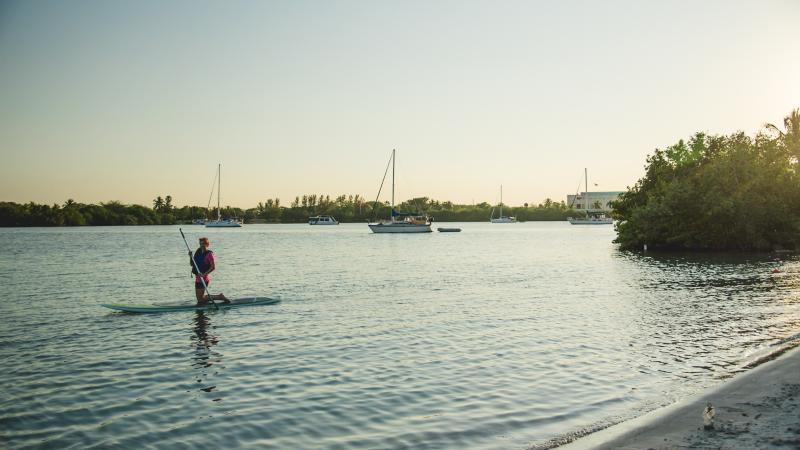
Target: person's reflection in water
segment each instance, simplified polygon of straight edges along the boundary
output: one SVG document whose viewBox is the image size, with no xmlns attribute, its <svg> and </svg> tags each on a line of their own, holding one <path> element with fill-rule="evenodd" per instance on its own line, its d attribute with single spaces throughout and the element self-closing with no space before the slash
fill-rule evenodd
<svg viewBox="0 0 800 450">
<path fill-rule="evenodd" d="M 197 383 L 204 383 L 204 380 L 209 376 L 208 369 L 222 361 L 222 354 L 212 351 L 212 347 L 218 344 L 218 340 L 211 330 L 212 328 L 209 317 L 202 311 L 197 311 L 194 321 L 194 334 L 191 338 L 195 348 L 192 367 L 200 371 L 197 374 Z M 216 389 L 216 386 L 204 386 L 199 389 L 207 392 L 211 392 Z"/>
</svg>

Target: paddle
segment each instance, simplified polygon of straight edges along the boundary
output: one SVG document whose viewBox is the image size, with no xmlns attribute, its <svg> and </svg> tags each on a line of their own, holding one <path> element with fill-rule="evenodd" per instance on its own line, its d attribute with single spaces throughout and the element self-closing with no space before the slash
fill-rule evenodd
<svg viewBox="0 0 800 450">
<path fill-rule="evenodd" d="M 196 262 L 193 257 L 191 249 L 189 246 L 184 234 L 181 228 L 178 228 L 181 234 L 186 245 L 190 259 L 203 285 L 208 298 L 217 310 L 219 307 L 214 300 L 212 295 L 209 290 L 203 276 L 200 276 L 201 272 L 198 267 Z"/>
</svg>

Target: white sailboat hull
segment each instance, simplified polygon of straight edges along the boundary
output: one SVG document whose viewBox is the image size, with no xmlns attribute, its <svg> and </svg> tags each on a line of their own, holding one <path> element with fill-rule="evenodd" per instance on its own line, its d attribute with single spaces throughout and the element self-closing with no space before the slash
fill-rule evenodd
<svg viewBox="0 0 800 450">
<path fill-rule="evenodd" d="M 582 219 L 584 218 L 579 219 L 575 219 L 569 218 L 568 221 L 573 225 L 606 225 L 613 224 L 613 218 L 602 218 Z"/>
<path fill-rule="evenodd" d="M 515 217 L 501 217 L 499 218 L 491 218 L 490 221 L 492 223 L 517 223 L 517 221 Z"/>
<path fill-rule="evenodd" d="M 395 222 L 396 223 L 380 223 L 368 224 L 369 228 L 375 233 L 425 233 L 432 232 L 430 224 L 415 224 Z"/>
<path fill-rule="evenodd" d="M 216 220 L 214 221 L 210 221 L 205 224 L 206 227 L 215 228 L 223 228 L 238 227 L 242 227 L 242 224 L 239 222 L 231 220 Z"/>
</svg>

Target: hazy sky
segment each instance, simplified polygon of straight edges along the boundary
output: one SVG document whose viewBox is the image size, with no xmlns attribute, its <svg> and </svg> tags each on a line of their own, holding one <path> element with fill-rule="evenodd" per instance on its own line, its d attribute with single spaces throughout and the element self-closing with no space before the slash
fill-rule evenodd
<svg viewBox="0 0 800 450">
<path fill-rule="evenodd" d="M 397 148 L 397 192 L 399 200 L 421 195 L 463 203 L 497 201 L 502 183 L 506 204 L 564 199 L 578 187 L 585 166 L 598 190 L 622 190 L 642 176 L 646 155 L 699 131 L 755 133 L 765 122 L 778 122 L 800 103 L 800 0 L 749 1 L 318 1 L 80 1 L 3 1 L 0 5 L 0 201 L 63 203 L 68 197 L 84 203 L 114 200 L 149 205 L 157 195 L 172 195 L 176 204 L 206 205 L 218 163 L 222 164 L 222 204 L 248 207 L 277 196 L 286 204 L 302 193 L 360 194 L 373 199 L 392 148 Z"/>
</svg>

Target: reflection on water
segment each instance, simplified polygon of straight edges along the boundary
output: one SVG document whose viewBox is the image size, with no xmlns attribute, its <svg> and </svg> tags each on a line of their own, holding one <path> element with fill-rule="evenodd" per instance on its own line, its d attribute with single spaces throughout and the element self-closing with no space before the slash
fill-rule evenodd
<svg viewBox="0 0 800 450">
<path fill-rule="evenodd" d="M 737 371 L 746 355 L 747 348 L 755 349 L 759 346 L 774 339 L 768 336 L 759 336 L 766 321 L 772 328 L 776 322 L 790 334 L 796 325 L 797 278 L 784 271 L 795 271 L 795 264 L 786 265 L 781 256 L 772 254 L 672 254 L 617 252 L 616 257 L 623 261 L 633 287 L 644 294 L 635 299 L 631 306 L 633 334 L 630 344 L 633 355 L 639 355 L 642 372 L 657 370 L 677 379 L 707 379 L 703 386 L 714 380 L 729 377 Z M 787 300 L 796 306 L 787 311 L 784 307 Z M 772 268 L 783 267 L 781 273 L 772 273 Z"/>
<path fill-rule="evenodd" d="M 194 333 L 191 338 L 194 350 L 192 367 L 195 369 L 196 382 L 204 385 L 198 389 L 207 392 L 211 392 L 216 389 L 216 385 L 205 385 L 210 373 L 217 374 L 211 371 L 216 364 L 218 370 L 221 366 L 222 360 L 222 354 L 211 349 L 219 343 L 217 336 L 213 333 L 210 319 L 205 311 L 196 311 L 194 319 Z"/>
</svg>

